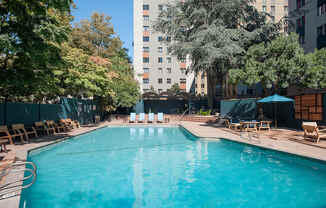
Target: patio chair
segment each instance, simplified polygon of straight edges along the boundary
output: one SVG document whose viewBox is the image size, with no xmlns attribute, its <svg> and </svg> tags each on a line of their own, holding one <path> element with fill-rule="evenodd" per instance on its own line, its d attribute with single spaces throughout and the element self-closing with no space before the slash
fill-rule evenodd
<svg viewBox="0 0 326 208">
<path fill-rule="evenodd" d="M 38 135 L 36 129 L 33 127 L 25 127 L 25 125 L 23 124 L 13 124 L 12 127 L 13 130 L 19 133 L 23 133 L 24 134 L 26 139 L 29 140 L 29 136 L 32 135 L 34 135 L 34 137 L 38 137 Z"/>
<path fill-rule="evenodd" d="M 139 116 L 138 123 L 144 123 L 145 121 L 145 113 L 140 113 Z"/>
<path fill-rule="evenodd" d="M 162 113 L 158 113 L 157 120 L 158 123 L 163 123 L 164 121 L 164 114 Z"/>
<path fill-rule="evenodd" d="M 7 152 L 7 150 L 6 145 L 9 140 L 7 139 L 0 139 L 0 145 L 1 149 L 0 152 Z"/>
<path fill-rule="evenodd" d="M 320 130 L 316 122 L 303 122 L 302 127 L 304 131 L 304 139 L 305 139 L 310 136 L 311 137 L 313 137 L 316 141 L 317 144 L 319 142 L 321 138 L 326 138 L 326 133 L 323 132 L 326 132 L 326 129 L 324 129 Z"/>
<path fill-rule="evenodd" d="M 136 121 L 136 113 L 130 113 L 129 122 L 130 123 L 135 123 Z"/>
<path fill-rule="evenodd" d="M 46 123 L 43 122 L 35 122 L 34 125 L 37 132 L 41 132 L 43 134 L 51 135 L 51 131 L 54 135 L 55 133 L 55 129 L 53 128 L 51 128 L 44 124 Z"/>
<path fill-rule="evenodd" d="M 69 130 L 73 129 L 73 126 L 71 122 L 69 122 L 65 119 L 60 119 L 58 123 L 59 123 L 59 125 L 63 126 L 68 130 Z"/>
<path fill-rule="evenodd" d="M 226 122 L 227 128 L 236 130 L 240 130 L 241 126 L 239 122 L 232 122 L 232 120 L 228 120 L 227 118 Z"/>
<path fill-rule="evenodd" d="M 69 124 L 74 128 L 80 128 L 80 124 L 79 121 L 70 119 L 71 118 L 66 118 L 68 119 L 65 119 L 67 123 L 71 123 Z"/>
<path fill-rule="evenodd" d="M 0 126 L 0 139 L 8 139 L 10 143 L 10 144 L 14 144 L 13 142 L 13 138 L 18 137 L 20 137 L 21 142 L 24 143 L 25 143 L 25 140 L 23 139 L 23 135 L 24 134 L 20 133 L 15 132 L 17 131 L 9 130 L 7 126 Z"/>
<path fill-rule="evenodd" d="M 155 117 L 154 113 L 149 113 L 148 116 L 148 121 L 146 122 L 150 123 L 154 123 Z"/>
<path fill-rule="evenodd" d="M 66 129 L 64 125 L 59 125 L 57 124 L 52 120 L 48 121 L 46 121 L 47 126 L 53 129 L 58 133 L 65 132 L 66 130 Z"/>
<path fill-rule="evenodd" d="M 269 132 L 271 128 L 270 127 L 270 126 L 272 122 L 273 121 L 260 121 L 259 126 L 259 131 L 264 130 L 268 130 Z"/>
</svg>

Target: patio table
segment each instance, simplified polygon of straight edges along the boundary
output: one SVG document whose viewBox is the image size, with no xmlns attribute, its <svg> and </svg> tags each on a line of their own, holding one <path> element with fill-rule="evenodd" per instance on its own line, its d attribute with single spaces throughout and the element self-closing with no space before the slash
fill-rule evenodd
<svg viewBox="0 0 326 208">
<path fill-rule="evenodd" d="M 258 124 L 261 122 L 253 121 L 241 121 L 240 123 L 241 127 L 241 131 L 250 131 L 254 130 L 252 131 L 257 131 Z"/>
</svg>

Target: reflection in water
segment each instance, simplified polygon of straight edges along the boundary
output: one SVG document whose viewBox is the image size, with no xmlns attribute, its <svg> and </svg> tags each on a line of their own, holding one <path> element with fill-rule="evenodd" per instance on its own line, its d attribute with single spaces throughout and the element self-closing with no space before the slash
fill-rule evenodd
<svg viewBox="0 0 326 208">
<path fill-rule="evenodd" d="M 254 148 L 247 146 L 246 145 L 241 153 L 240 160 L 244 163 L 250 163 L 250 164 L 259 162 L 261 157 L 261 152 L 259 152 L 252 149 Z"/>
</svg>

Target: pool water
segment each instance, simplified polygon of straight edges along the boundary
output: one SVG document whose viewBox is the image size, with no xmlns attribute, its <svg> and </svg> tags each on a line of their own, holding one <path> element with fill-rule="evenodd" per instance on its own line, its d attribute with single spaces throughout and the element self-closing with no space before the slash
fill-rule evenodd
<svg viewBox="0 0 326 208">
<path fill-rule="evenodd" d="M 28 159 L 36 163 L 38 170 L 37 181 L 32 187 L 23 191 L 19 207 L 34 208 L 92 208 L 96 207 L 105 208 L 144 207 L 152 208 L 161 207 L 215 207 L 224 208 L 243 207 L 247 208 L 262 207 L 284 207 L 289 208 L 294 207 L 317 208 L 326 207 L 326 164 L 321 162 L 291 155 L 224 140 L 211 141 L 198 139 L 182 128 L 174 127 L 108 127 L 29 153 Z"/>
</svg>

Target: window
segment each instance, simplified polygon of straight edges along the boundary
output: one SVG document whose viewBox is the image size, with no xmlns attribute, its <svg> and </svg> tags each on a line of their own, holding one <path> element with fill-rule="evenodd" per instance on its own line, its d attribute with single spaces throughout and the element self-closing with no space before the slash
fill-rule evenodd
<svg viewBox="0 0 326 208">
<path fill-rule="evenodd" d="M 169 63 L 173 62 L 172 61 L 171 57 L 167 57 L 167 62 Z"/>
<path fill-rule="evenodd" d="M 271 16 L 271 20 L 274 24 L 275 20 L 275 16 Z"/>
<path fill-rule="evenodd" d="M 323 26 L 319 26 L 317 29 L 317 35 L 319 36 L 323 35 Z"/>
<path fill-rule="evenodd" d="M 169 75 L 172 71 L 172 69 L 171 68 L 167 68 L 167 73 L 169 73 Z"/>
<path fill-rule="evenodd" d="M 170 54 L 171 52 L 171 50 L 168 46 L 167 48 L 167 54 Z"/>
<path fill-rule="evenodd" d="M 162 84 L 163 83 L 163 79 L 162 78 L 158 78 L 158 84 Z"/>
<path fill-rule="evenodd" d="M 143 72 L 145 73 L 149 73 L 149 68 L 143 68 Z"/>
<path fill-rule="evenodd" d="M 144 12 L 146 9 L 146 11 L 149 10 L 149 5 L 148 4 L 144 4 L 143 7 Z"/>
<path fill-rule="evenodd" d="M 150 48 L 148 47 L 143 47 L 143 52 L 150 52 Z"/>
<path fill-rule="evenodd" d="M 149 79 L 143 79 L 143 84 L 149 84 Z"/>
<path fill-rule="evenodd" d="M 163 9 L 163 5 L 158 5 L 159 12 L 160 11 L 164 10 Z"/>
<path fill-rule="evenodd" d="M 149 16 L 147 15 L 143 15 L 143 20 L 145 21 L 149 21 Z"/>
<path fill-rule="evenodd" d="M 169 42 L 171 42 L 171 37 L 167 36 L 169 37 L 166 37 L 166 41 Z"/>
<path fill-rule="evenodd" d="M 171 84 L 171 78 L 167 78 L 167 84 Z"/>
<path fill-rule="evenodd" d="M 284 13 L 287 14 L 288 14 L 288 6 L 284 6 Z"/>
<path fill-rule="evenodd" d="M 201 87 L 202 89 L 205 88 L 205 84 L 201 84 Z"/>
<path fill-rule="evenodd" d="M 275 14 L 275 6 L 271 6 L 271 15 L 274 16 Z"/>
<path fill-rule="evenodd" d="M 262 11 L 265 12 L 266 12 L 266 6 L 264 6 L 266 5 L 262 6 Z"/>
<path fill-rule="evenodd" d="M 143 26 L 144 30 L 145 31 L 149 31 L 149 26 Z"/>
<path fill-rule="evenodd" d="M 162 42 L 163 41 L 163 37 L 161 36 L 159 36 L 158 39 L 159 42 Z"/>
<path fill-rule="evenodd" d="M 163 63 L 163 58 L 161 57 L 158 58 L 158 63 Z"/>
<path fill-rule="evenodd" d="M 297 5 L 297 9 L 298 9 L 305 6 L 305 0 L 296 0 Z"/>
<path fill-rule="evenodd" d="M 266 4 L 266 0 L 263 0 L 263 4 L 267 5 Z"/>
<path fill-rule="evenodd" d="M 186 68 L 182 68 L 180 69 L 182 74 L 185 74 L 186 72 Z"/>
<path fill-rule="evenodd" d="M 163 73 L 163 69 L 162 68 L 158 68 L 158 71 L 161 73 Z"/>
<path fill-rule="evenodd" d="M 186 79 L 185 78 L 181 78 L 180 80 L 180 84 L 186 84 Z"/>
<path fill-rule="evenodd" d="M 317 9 L 318 7 L 317 15 L 320 16 L 326 15 L 326 2 L 322 3 L 319 3 Z"/>
<path fill-rule="evenodd" d="M 143 36 L 143 42 L 149 42 L 149 36 Z"/>
<path fill-rule="evenodd" d="M 158 52 L 161 53 L 163 52 L 163 48 L 162 47 L 158 47 Z"/>
<path fill-rule="evenodd" d="M 148 57 L 144 57 L 143 59 L 143 63 L 149 63 L 149 58 Z"/>
</svg>

